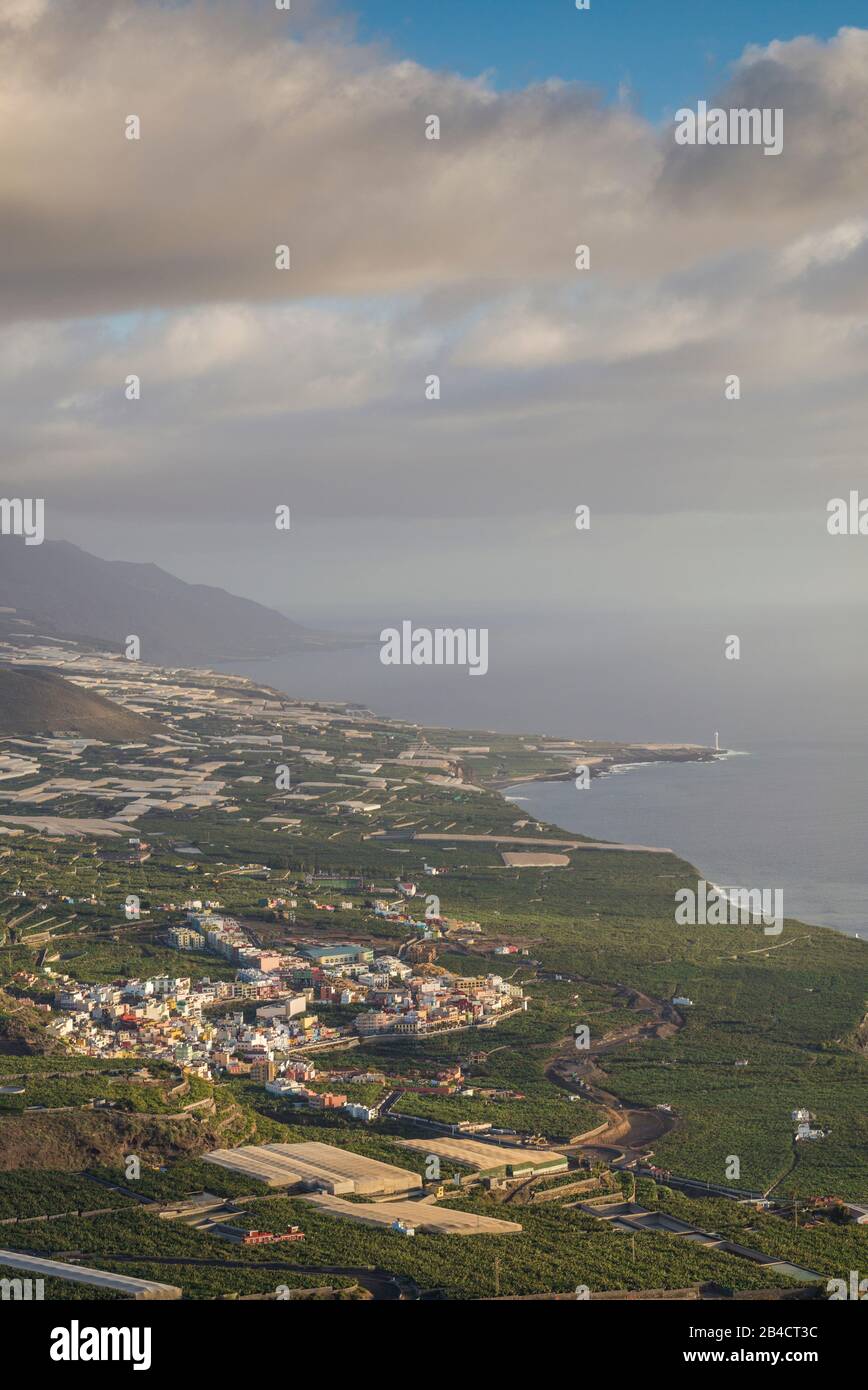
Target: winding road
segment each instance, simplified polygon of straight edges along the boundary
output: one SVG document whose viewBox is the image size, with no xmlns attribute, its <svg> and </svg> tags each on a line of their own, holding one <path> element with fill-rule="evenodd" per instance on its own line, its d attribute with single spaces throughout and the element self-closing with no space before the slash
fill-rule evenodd
<svg viewBox="0 0 868 1390">
<path fill-rule="evenodd" d="M 560 972 L 561 978 L 577 984 L 593 984 L 628 997 L 628 1008 L 635 1014 L 648 1015 L 593 1044 L 579 1055 L 574 1047 L 572 1038 L 565 1039 L 560 1050 L 547 1066 L 546 1075 L 551 1083 L 571 1093 L 579 1091 L 583 1097 L 602 1106 L 608 1119 L 607 1128 L 587 1142 L 557 1147 L 574 1152 L 596 1153 L 607 1162 L 627 1162 L 640 1157 L 650 1146 L 675 1127 L 678 1118 L 669 1112 L 650 1106 L 626 1105 L 604 1087 L 605 1076 L 596 1066 L 596 1059 L 620 1048 L 648 1038 L 669 1038 L 685 1025 L 683 1018 L 669 1003 L 625 986 Z M 544 979 L 550 972 L 539 972 Z"/>
</svg>

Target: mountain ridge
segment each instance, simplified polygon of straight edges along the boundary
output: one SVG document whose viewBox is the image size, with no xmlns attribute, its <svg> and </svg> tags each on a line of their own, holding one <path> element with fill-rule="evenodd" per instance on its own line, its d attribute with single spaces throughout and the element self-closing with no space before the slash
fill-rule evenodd
<svg viewBox="0 0 868 1390">
<path fill-rule="evenodd" d="M 325 639 L 273 609 L 215 586 L 187 583 L 154 564 L 102 559 L 67 541 L 46 541 L 40 546 L 26 546 L 18 537 L 4 537 L 0 543 L 0 603 L 7 611 L 2 614 L 4 634 L 19 638 L 36 635 L 62 637 L 120 650 L 130 635 L 140 638 L 142 659 L 156 664 L 189 667 L 221 660 L 260 660 L 322 645 Z"/>
</svg>

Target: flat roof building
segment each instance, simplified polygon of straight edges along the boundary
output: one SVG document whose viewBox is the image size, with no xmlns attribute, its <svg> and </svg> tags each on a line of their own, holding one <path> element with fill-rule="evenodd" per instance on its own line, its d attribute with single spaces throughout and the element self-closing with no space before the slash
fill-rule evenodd
<svg viewBox="0 0 868 1390">
<path fill-rule="evenodd" d="M 374 957 L 373 949 L 359 945 L 347 944 L 340 945 L 329 945 L 305 946 L 301 948 L 301 954 L 318 965 L 323 966 L 336 966 L 373 961 Z"/>
<path fill-rule="evenodd" d="M 421 1190 L 422 1182 L 417 1173 L 323 1143 L 312 1142 L 291 1144 L 278 1143 L 217 1150 L 204 1156 L 206 1161 L 242 1174 L 272 1187 L 318 1190 L 337 1195 L 397 1194 Z"/>
<path fill-rule="evenodd" d="M 398 1140 L 402 1146 L 420 1153 L 435 1155 L 447 1161 L 455 1161 L 481 1172 L 504 1171 L 510 1175 L 518 1176 L 565 1171 L 569 1165 L 566 1155 L 549 1150 L 537 1150 L 442 1136 L 435 1136 L 425 1139 Z"/>
<path fill-rule="evenodd" d="M 475 1235 L 502 1235 L 521 1232 L 522 1228 L 519 1223 L 430 1203 L 393 1201 L 377 1203 L 353 1203 L 331 1195 L 317 1194 L 304 1198 L 323 1213 L 333 1217 L 392 1230 L 402 1234 L 409 1234 L 400 1227 L 409 1227 L 416 1233 L 466 1236 Z"/>
</svg>

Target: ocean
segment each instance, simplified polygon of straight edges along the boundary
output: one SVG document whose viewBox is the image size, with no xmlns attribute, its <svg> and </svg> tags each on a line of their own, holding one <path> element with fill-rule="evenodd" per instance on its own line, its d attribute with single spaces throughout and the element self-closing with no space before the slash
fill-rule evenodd
<svg viewBox="0 0 868 1390">
<path fill-rule="evenodd" d="M 512 792 L 534 815 L 593 837 L 666 846 L 688 860 L 710 881 L 725 885 L 783 890 L 785 914 L 851 934 L 868 933 L 868 719 L 863 693 L 868 681 L 863 648 L 825 623 L 810 627 L 810 644 L 798 624 L 786 629 L 777 614 L 767 625 L 744 630 L 745 657 L 740 664 L 722 661 L 718 636 L 729 628 L 702 620 L 664 632 L 651 621 L 585 617 L 574 625 L 521 620 L 491 623 L 491 667 L 484 678 L 451 668 L 384 667 L 376 644 L 310 652 L 266 662 L 227 662 L 220 665 L 302 698 L 356 701 L 386 715 L 432 725 L 590 739 L 711 744 L 718 728 L 723 746 L 739 753 L 706 764 L 653 764 L 598 778 L 583 792 L 570 783 L 523 784 Z M 393 613 L 381 623 L 399 625 L 400 615 Z"/>
<path fill-rule="evenodd" d="M 709 763 L 642 764 L 592 780 L 586 790 L 577 790 L 572 782 L 525 783 L 507 790 L 506 794 L 534 816 L 591 837 L 671 848 L 694 865 L 707 880 L 722 886 L 782 889 L 784 915 L 868 939 L 868 858 L 864 850 L 868 821 L 868 749 L 853 750 L 831 744 L 771 743 Z"/>
</svg>

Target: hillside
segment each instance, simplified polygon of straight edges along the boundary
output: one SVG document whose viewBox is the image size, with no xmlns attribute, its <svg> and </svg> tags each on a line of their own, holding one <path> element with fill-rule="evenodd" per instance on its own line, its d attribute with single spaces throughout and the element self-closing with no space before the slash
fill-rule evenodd
<svg viewBox="0 0 868 1390">
<path fill-rule="evenodd" d="M 222 1132 L 210 1116 L 205 1119 L 195 1117 L 183 1123 L 156 1115 L 139 1115 L 108 1111 L 68 1110 L 61 1113 L 34 1113 L 26 1115 L 3 1115 L 3 1172 L 44 1167 L 59 1170 L 80 1170 L 95 1163 L 121 1163 L 126 1155 L 136 1152 L 144 1161 L 195 1156 L 221 1142 Z"/>
<path fill-rule="evenodd" d="M 0 544 L 0 594 L 5 628 L 11 623 L 17 640 L 29 632 L 98 642 L 118 651 L 130 633 L 140 637 L 142 659 L 157 664 L 192 666 L 224 659 L 263 659 L 322 644 L 325 639 L 271 609 L 218 588 L 184 582 L 155 565 L 102 560 L 63 540 L 30 547 L 12 537 Z"/>
<path fill-rule="evenodd" d="M 45 1056 L 62 1055 L 65 1051 L 64 1044 L 47 1032 L 44 1026 L 45 1019 L 35 1009 L 24 1004 L 0 988 L 0 1056 Z"/>
<path fill-rule="evenodd" d="M 0 737 L 22 736 L 62 731 L 110 742 L 153 739 L 160 730 L 154 723 L 97 694 L 79 688 L 52 672 L 25 667 L 0 664 Z"/>
</svg>

